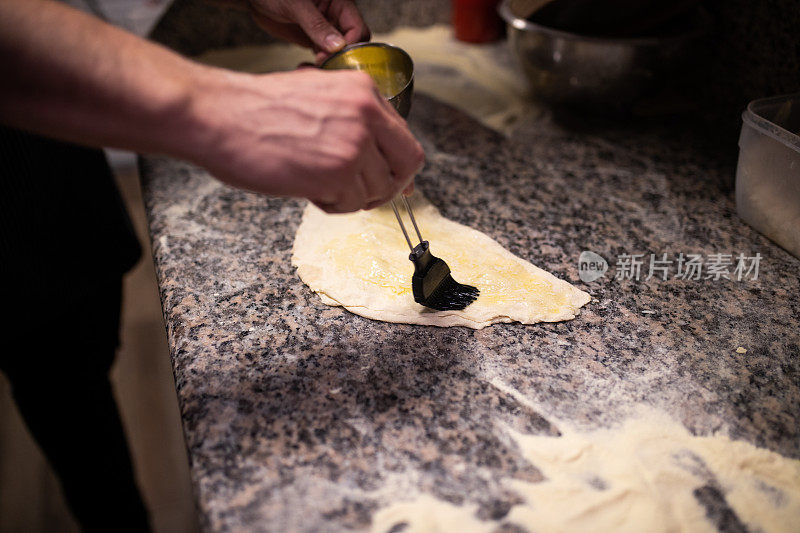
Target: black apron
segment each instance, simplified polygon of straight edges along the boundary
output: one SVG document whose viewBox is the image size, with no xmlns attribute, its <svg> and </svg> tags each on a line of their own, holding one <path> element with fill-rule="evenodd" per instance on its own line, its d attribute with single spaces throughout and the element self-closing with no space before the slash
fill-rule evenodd
<svg viewBox="0 0 800 533">
<path fill-rule="evenodd" d="M 6 317 L 0 324 L 4 347 L 0 352 L 0 367 L 9 378 L 16 403 L 28 427 L 60 479 L 66 500 L 84 532 L 124 531 L 137 532 L 148 531 L 147 513 L 135 485 L 128 450 L 108 378 L 118 344 L 122 275 L 136 263 L 142 253 L 103 152 L 0 126 L 0 294 Z"/>
<path fill-rule="evenodd" d="M 71 283 L 81 283 L 118 278 L 138 261 L 141 253 L 140 247 L 103 152 L 0 126 L 0 273 L 5 284 L 12 283 L 17 289 L 58 288 Z"/>
</svg>

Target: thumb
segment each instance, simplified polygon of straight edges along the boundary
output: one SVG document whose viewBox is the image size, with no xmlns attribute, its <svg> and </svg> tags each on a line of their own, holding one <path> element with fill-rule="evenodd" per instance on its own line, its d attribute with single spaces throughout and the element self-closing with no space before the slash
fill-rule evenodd
<svg viewBox="0 0 800 533">
<path fill-rule="evenodd" d="M 305 32 L 310 39 L 321 49 L 329 53 L 333 53 L 345 46 L 346 42 L 340 33 L 325 17 L 313 3 L 311 0 L 299 0 L 290 3 L 295 18 L 297 23 Z"/>
</svg>

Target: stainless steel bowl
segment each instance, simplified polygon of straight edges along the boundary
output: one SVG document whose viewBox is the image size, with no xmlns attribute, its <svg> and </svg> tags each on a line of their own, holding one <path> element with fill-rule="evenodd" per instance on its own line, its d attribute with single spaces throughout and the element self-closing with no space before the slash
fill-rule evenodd
<svg viewBox="0 0 800 533">
<path fill-rule="evenodd" d="M 688 45 L 703 32 L 703 26 L 709 22 L 704 12 L 698 12 L 686 32 L 661 37 L 623 38 L 592 37 L 562 31 L 536 24 L 519 16 L 515 11 L 516 3 L 512 0 L 504 0 L 498 9 L 507 24 L 509 41 L 512 51 L 530 82 L 532 97 L 548 103 L 563 104 L 601 110 L 620 110 L 630 108 L 641 96 L 657 87 L 667 75 L 679 69 Z"/>
</svg>

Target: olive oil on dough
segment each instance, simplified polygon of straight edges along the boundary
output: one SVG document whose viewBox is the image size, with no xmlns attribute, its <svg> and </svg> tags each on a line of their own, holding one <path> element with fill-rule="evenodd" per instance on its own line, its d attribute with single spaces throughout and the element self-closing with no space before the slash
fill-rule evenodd
<svg viewBox="0 0 800 533">
<path fill-rule="evenodd" d="M 523 456 L 540 470 L 546 479 L 538 484 L 508 479 L 507 486 L 523 498 L 525 503 L 514 506 L 505 518 L 498 521 L 483 521 L 476 518 L 477 505 L 456 506 L 428 495 L 421 495 L 414 500 L 397 502 L 377 511 L 373 516 L 373 533 L 385 533 L 402 523 L 404 533 L 492 533 L 502 524 L 516 524 L 531 532 L 714 532 L 718 529 L 706 515 L 706 510 L 694 495 L 696 491 L 710 490 L 721 496 L 747 531 L 795 532 L 800 520 L 800 462 L 722 435 L 693 436 L 682 424 L 655 410 L 643 409 L 618 427 L 587 432 L 570 428 L 568 424 L 560 423 L 561 437 L 524 435 L 508 429 Z"/>
<path fill-rule="evenodd" d="M 328 215 L 310 204 L 305 209 L 302 222 L 296 233 L 292 260 L 301 279 L 329 305 L 341 305 L 355 314 L 382 321 L 440 326 L 464 326 L 479 329 L 494 323 L 518 321 L 525 324 L 571 320 L 590 299 L 589 294 L 512 254 L 485 234 L 445 218 L 419 192 L 410 199 L 423 236 L 431 241 L 431 252 L 447 262 L 456 281 L 477 287 L 481 292 L 477 300 L 465 309 L 458 311 L 433 311 L 416 303 L 411 292 L 413 265 L 408 259 L 409 249 L 391 208 L 386 206 L 367 211 L 341 215 Z"/>
</svg>

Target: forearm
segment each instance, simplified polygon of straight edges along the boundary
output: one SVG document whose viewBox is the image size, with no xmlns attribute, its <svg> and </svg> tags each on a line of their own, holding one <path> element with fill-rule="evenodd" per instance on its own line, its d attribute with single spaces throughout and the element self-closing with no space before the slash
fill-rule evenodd
<svg viewBox="0 0 800 533">
<path fill-rule="evenodd" d="M 315 69 L 256 76 L 203 66 L 82 13 L 49 0 L 0 0 L 0 123 L 83 144 L 160 153 L 196 162 L 230 185 L 268 194 L 305 197 L 331 211 L 351 211 L 384 203 L 410 183 L 425 154 L 403 120 L 378 96 L 369 75 L 352 71 L 329 72 Z M 290 25 L 277 23 L 277 28 L 298 30 Z M 361 26 L 355 24 L 350 33 L 359 34 Z"/>
<path fill-rule="evenodd" d="M 73 9 L 48 0 L 4 0 L 0 7 L 0 122 L 66 140 L 96 146 L 111 146 L 135 150 L 160 152 L 189 157 L 186 142 L 189 112 L 192 105 L 192 90 L 206 69 L 163 48 Z"/>
</svg>

